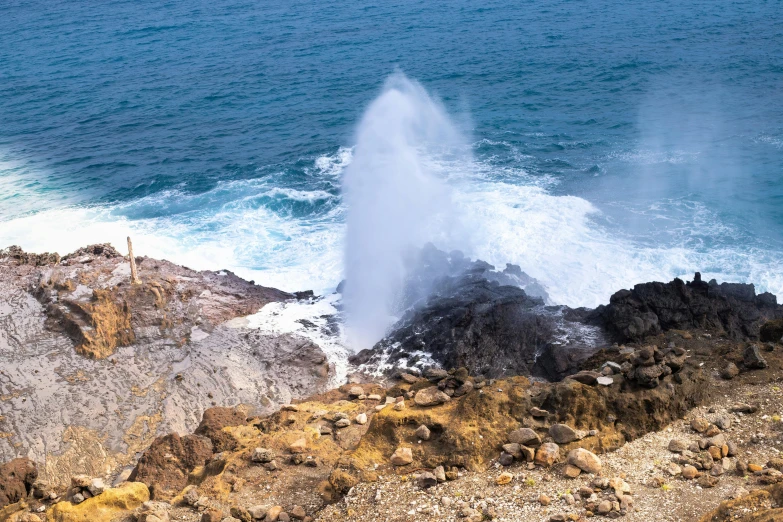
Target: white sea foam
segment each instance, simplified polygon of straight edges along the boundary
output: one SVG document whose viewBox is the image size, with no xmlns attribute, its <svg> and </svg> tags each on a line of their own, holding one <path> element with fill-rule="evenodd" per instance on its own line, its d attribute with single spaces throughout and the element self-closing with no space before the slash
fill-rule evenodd
<svg viewBox="0 0 783 522">
<path fill-rule="evenodd" d="M 337 334 L 326 318 L 335 316 L 339 313 L 335 306 L 340 298 L 339 294 L 331 294 L 318 299 L 307 301 L 296 301 L 269 303 L 255 314 L 246 317 L 242 325 L 251 328 L 256 328 L 271 333 L 291 333 L 306 338 L 320 347 L 326 355 L 330 364 L 334 366 L 334 371 L 330 378 L 332 386 L 338 386 L 345 382 L 348 370 L 347 359 L 346 340 L 341 326 L 337 325 L 338 329 Z"/>
</svg>

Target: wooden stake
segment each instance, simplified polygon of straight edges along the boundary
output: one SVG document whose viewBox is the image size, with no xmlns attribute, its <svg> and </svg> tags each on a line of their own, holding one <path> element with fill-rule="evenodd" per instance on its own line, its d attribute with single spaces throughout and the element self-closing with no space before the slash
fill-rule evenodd
<svg viewBox="0 0 783 522">
<path fill-rule="evenodd" d="M 141 284 L 141 281 L 138 276 L 135 260 L 133 253 L 131 239 L 130 237 L 127 237 L 127 241 L 128 247 L 130 264 L 131 272 L 131 284 Z"/>
</svg>

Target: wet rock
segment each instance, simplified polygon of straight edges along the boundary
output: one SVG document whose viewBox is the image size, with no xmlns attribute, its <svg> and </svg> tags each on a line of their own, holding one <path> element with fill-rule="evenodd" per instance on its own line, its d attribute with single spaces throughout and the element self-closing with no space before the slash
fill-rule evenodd
<svg viewBox="0 0 783 522">
<path fill-rule="evenodd" d="M 404 298 L 401 307 L 408 310 L 395 326 L 391 334 L 370 349 L 362 351 L 351 359 L 354 364 L 376 365 L 383 359 L 392 363 L 403 358 L 409 358 L 424 347 L 435 362 L 445 368 L 465 366 L 488 377 L 516 374 L 530 375 L 537 354 L 551 345 L 555 332 L 554 314 L 540 313 L 544 300 L 540 297 L 531 297 L 533 290 L 539 295 L 545 295 L 543 289 L 517 267 L 509 266 L 502 272 L 481 261 L 472 262 L 459 255 L 446 254 L 428 244 L 412 262 L 410 281 L 402 293 Z M 431 279 L 434 267 L 438 267 L 437 286 L 426 291 L 419 278 Z"/>
</svg>

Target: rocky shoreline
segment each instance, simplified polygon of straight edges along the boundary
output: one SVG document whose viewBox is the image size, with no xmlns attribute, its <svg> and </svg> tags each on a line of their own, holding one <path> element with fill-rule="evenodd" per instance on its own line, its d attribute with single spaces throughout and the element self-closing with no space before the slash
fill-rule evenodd
<svg viewBox="0 0 783 522">
<path fill-rule="evenodd" d="M 27 254 L 13 247 L 0 252 L 0 352 L 5 363 L 0 373 L 0 463 L 0 521 L 139 521 L 432 520 L 580 520 L 595 516 L 633 520 L 776 520 L 783 515 L 783 431 L 780 383 L 783 378 L 783 309 L 771 294 L 756 295 L 753 286 L 700 281 L 641 284 L 616 293 L 605 308 L 576 310 L 546 304 L 546 294 L 531 298 L 521 287 L 537 292 L 537 284 L 511 264 L 503 272 L 455 253 L 426 252 L 426 266 L 450 266 L 435 290 L 412 295 L 409 310 L 391 336 L 353 358 L 353 382 L 329 390 L 332 368 L 326 354 L 311 342 L 292 334 L 274 335 L 246 328 L 236 319 L 254 313 L 268 303 L 313 298 L 260 287 L 226 272 L 198 272 L 164 261 L 136 258 L 142 285 L 130 284 L 128 260 L 108 245 L 94 245 L 65 257 Z"/>
</svg>

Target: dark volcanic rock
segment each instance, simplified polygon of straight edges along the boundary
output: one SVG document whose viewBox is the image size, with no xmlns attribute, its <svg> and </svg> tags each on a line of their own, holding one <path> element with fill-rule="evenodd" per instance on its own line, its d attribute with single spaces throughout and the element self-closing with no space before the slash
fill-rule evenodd
<svg viewBox="0 0 783 522">
<path fill-rule="evenodd" d="M 701 280 L 700 274 L 696 273 L 693 281 L 687 284 L 678 278 L 669 283 L 651 282 L 637 285 L 631 290 L 622 290 L 612 295 L 609 305 L 598 307 L 590 318 L 591 323 L 603 326 L 618 342 L 638 341 L 650 335 L 656 335 L 662 331 L 674 329 L 702 329 L 722 331 L 734 339 L 758 339 L 761 325 L 767 320 L 783 317 L 783 307 L 777 304 L 776 297 L 768 293 L 756 294 L 753 284 L 717 283 L 713 280 L 708 283 Z"/>
<path fill-rule="evenodd" d="M 447 254 L 429 245 L 420 251 L 417 266 L 409 271 L 410 276 L 403 293 L 407 311 L 393 329 L 392 333 L 370 349 L 362 351 L 350 359 L 353 364 L 376 368 L 381 362 L 392 366 L 401 364 L 425 366 L 433 362 L 445 368 L 468 367 L 473 374 L 494 377 L 505 375 L 530 375 L 534 372 L 556 380 L 573 372 L 597 344 L 597 329 L 583 323 L 587 310 L 545 305 L 546 293 L 535 281 L 514 265 L 509 265 L 501 272 L 483 261 L 470 261 L 457 251 Z"/>
<path fill-rule="evenodd" d="M 544 305 L 540 298 L 529 297 L 521 288 L 501 285 L 470 273 L 448 282 L 448 286 L 430 298 L 425 305 L 408 314 L 400 321 L 392 334 L 378 343 L 373 349 L 360 352 L 351 360 L 356 364 L 371 363 L 388 352 L 388 363 L 394 364 L 402 359 L 412 360 L 425 346 L 427 355 L 445 368 L 468 367 L 474 372 L 492 376 L 506 374 L 530 374 L 535 355 L 553 338 L 554 326 L 552 318 L 538 313 L 537 308 Z"/>
<path fill-rule="evenodd" d="M 38 475 L 35 463 L 25 458 L 18 458 L 0 466 L 0 508 L 15 503 L 28 496 Z"/>
<path fill-rule="evenodd" d="M 760 340 L 763 342 L 776 342 L 783 343 L 783 319 L 776 319 L 778 320 L 769 321 L 762 325 L 760 332 Z"/>
</svg>

